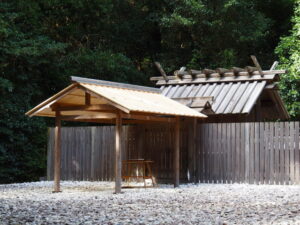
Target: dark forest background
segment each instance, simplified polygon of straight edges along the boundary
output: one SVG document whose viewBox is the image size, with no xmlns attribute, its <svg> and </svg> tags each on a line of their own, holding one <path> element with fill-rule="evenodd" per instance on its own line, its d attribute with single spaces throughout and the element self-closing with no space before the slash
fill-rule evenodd
<svg viewBox="0 0 300 225">
<path fill-rule="evenodd" d="M 253 65 L 249 55 L 256 55 L 263 68 L 268 70 L 274 60 L 279 60 L 281 68 L 288 69 L 289 73 L 283 76 L 280 85 L 289 111 L 293 119 L 299 119 L 300 115 L 299 79 L 300 65 L 300 1 L 290 0 L 125 0 L 12 0 L 0 2 L 0 183 L 20 182 L 37 180 L 45 175 L 47 126 L 52 126 L 54 121 L 41 118 L 28 118 L 23 114 L 28 110 L 70 83 L 69 77 L 73 75 L 99 79 L 147 85 L 154 85 L 149 82 L 149 77 L 159 75 L 152 63 L 158 60 L 169 74 L 183 66 L 196 69 Z"/>
</svg>

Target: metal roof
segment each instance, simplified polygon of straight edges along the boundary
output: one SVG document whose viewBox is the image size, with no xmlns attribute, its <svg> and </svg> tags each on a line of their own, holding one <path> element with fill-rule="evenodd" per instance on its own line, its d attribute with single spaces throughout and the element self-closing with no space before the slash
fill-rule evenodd
<svg viewBox="0 0 300 225">
<path fill-rule="evenodd" d="M 247 82 L 214 83 L 198 84 L 172 85 L 166 86 L 162 86 L 161 90 L 163 95 L 170 98 L 174 98 L 178 99 L 183 98 L 204 97 L 208 97 L 212 96 L 213 100 L 211 103 L 213 111 L 217 114 L 226 114 L 230 113 L 232 114 L 249 113 L 266 85 L 266 81 L 255 81 L 251 82 L 247 81 Z"/>
<path fill-rule="evenodd" d="M 156 85 L 160 87 L 163 95 L 175 100 L 187 98 L 198 98 L 211 97 L 212 99 L 210 103 L 212 107 L 212 111 L 216 114 L 249 114 L 259 98 L 264 94 L 261 92 L 268 93 L 266 97 L 273 101 L 273 107 L 278 109 L 281 118 L 290 118 L 281 98 L 279 96 L 278 89 L 274 85 L 279 79 L 279 74 L 282 74 L 286 72 L 285 70 L 274 70 L 273 65 L 270 70 L 260 71 L 256 71 L 255 67 L 253 72 L 249 66 L 244 69 L 235 67 L 228 69 L 219 68 L 215 70 L 203 69 L 205 70 L 191 70 L 185 71 L 183 70 L 175 71 L 173 76 L 159 77 L 151 77 L 149 80 L 156 81 Z M 270 99 L 270 95 L 277 95 L 274 98 Z"/>
<path fill-rule="evenodd" d="M 180 116 L 205 118 L 206 116 L 169 98 L 166 97 L 156 91 L 150 90 L 154 88 L 130 86 L 119 83 L 112 84 L 112 82 L 100 81 L 95 82 L 95 80 L 91 81 L 81 78 L 83 79 L 72 79 L 75 83 L 52 97 L 51 97 L 26 113 L 26 115 L 33 116 L 46 116 L 53 117 L 55 114 L 51 107 L 54 103 L 61 105 L 84 105 L 85 96 L 85 92 L 92 94 L 91 104 L 109 104 L 122 110 L 126 113 L 136 112 L 141 113 L 160 115 Z M 67 113 L 61 115 L 72 115 L 72 112 L 68 111 Z M 78 115 L 78 109 L 74 114 Z M 96 115 L 98 112 L 92 112 Z"/>
</svg>

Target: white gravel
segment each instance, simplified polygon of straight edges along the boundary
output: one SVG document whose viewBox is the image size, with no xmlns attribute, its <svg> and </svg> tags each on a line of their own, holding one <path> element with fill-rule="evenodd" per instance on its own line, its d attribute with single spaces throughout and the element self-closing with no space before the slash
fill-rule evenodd
<svg viewBox="0 0 300 225">
<path fill-rule="evenodd" d="M 213 184 L 183 185 L 179 188 L 175 189 L 167 185 L 154 188 L 124 189 L 122 194 L 113 194 L 113 183 L 107 182 L 62 182 L 62 193 L 52 193 L 52 182 L 35 182 L 18 184 L 0 185 L 0 224 L 75 224 L 224 224 L 300 224 L 300 186 L 245 185 L 237 184 Z"/>
</svg>

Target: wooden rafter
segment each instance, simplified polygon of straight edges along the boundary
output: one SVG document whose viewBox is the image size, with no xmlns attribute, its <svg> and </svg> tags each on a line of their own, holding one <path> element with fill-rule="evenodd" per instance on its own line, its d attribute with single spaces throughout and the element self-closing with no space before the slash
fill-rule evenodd
<svg viewBox="0 0 300 225">
<path fill-rule="evenodd" d="M 256 57 L 257 56 L 251 55 L 251 58 L 254 64 L 259 72 L 259 73 L 261 76 L 262 78 L 264 75 L 264 74 L 260 65 Z"/>
<path fill-rule="evenodd" d="M 143 114 L 124 114 L 123 112 L 122 117 L 122 118 L 126 119 L 141 120 L 148 121 L 165 122 L 171 122 L 171 123 L 176 121 L 175 118 L 166 117 L 162 117 Z"/>
<path fill-rule="evenodd" d="M 167 81 L 169 80 L 167 75 L 163 69 L 160 63 L 158 62 L 154 62 L 154 64 L 164 79 Z"/>
</svg>

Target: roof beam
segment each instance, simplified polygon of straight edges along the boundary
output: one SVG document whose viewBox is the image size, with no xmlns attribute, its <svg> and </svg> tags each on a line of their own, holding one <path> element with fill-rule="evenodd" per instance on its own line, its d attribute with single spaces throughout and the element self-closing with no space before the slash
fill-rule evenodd
<svg viewBox="0 0 300 225">
<path fill-rule="evenodd" d="M 56 105 L 51 107 L 53 111 L 114 111 L 117 109 L 107 104 L 101 104 L 99 105 L 76 105 L 64 106 Z"/>
<path fill-rule="evenodd" d="M 190 74 L 185 74 L 188 76 L 195 76 L 195 78 L 205 78 L 206 76 L 207 75 L 201 72 L 203 71 L 190 70 Z M 262 74 L 267 75 L 282 74 L 286 73 L 286 70 L 267 70 L 262 72 L 264 73 Z M 239 72 L 238 75 L 239 76 L 247 77 L 248 75 L 250 79 L 250 75 L 259 75 L 261 74 L 257 71 L 255 71 L 251 74 L 249 74 L 249 72 L 244 70 L 243 72 Z M 223 75 L 225 77 L 235 77 L 234 72 L 230 71 L 232 72 L 224 72 Z M 164 78 L 162 77 L 151 77 L 150 80 L 153 81 L 157 81 L 164 80 Z M 218 73 L 214 73 L 210 74 L 210 77 L 221 77 L 219 72 L 215 71 Z M 168 76 L 169 80 L 176 80 L 177 77 L 175 76 Z M 185 76 L 182 77 L 185 78 Z"/>
<path fill-rule="evenodd" d="M 30 117 L 34 116 L 36 114 L 44 109 L 49 107 L 56 102 L 65 96 L 78 86 L 78 84 L 72 84 L 70 85 L 61 91 L 51 97 L 43 102 L 39 104 L 39 105 L 25 113 L 25 115 L 29 116 Z"/>
<path fill-rule="evenodd" d="M 72 120 L 76 121 L 81 120 L 88 120 L 105 119 L 112 119 L 116 118 L 116 114 L 114 113 L 102 113 L 98 115 L 73 115 L 67 116 L 61 115 L 60 118 L 62 120 Z"/>
<path fill-rule="evenodd" d="M 126 113 L 130 113 L 130 110 L 125 107 L 122 106 L 102 96 L 96 93 L 91 90 L 90 90 L 85 87 L 80 85 L 79 88 L 86 92 L 99 98 L 99 97 L 105 100 L 108 104 L 113 106 L 117 108 Z"/>
<path fill-rule="evenodd" d="M 148 121 L 165 122 L 176 122 L 176 119 L 175 118 L 165 117 L 153 116 L 149 115 L 135 114 L 124 114 L 123 112 L 122 117 L 122 118 L 126 119 L 143 120 Z"/>
</svg>

